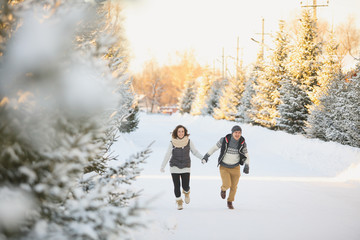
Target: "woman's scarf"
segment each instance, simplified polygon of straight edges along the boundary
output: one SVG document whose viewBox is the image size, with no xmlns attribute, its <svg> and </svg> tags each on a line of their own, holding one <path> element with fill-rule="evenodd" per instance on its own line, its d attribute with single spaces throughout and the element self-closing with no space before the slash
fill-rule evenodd
<svg viewBox="0 0 360 240">
<path fill-rule="evenodd" d="M 173 138 L 172 139 L 171 141 L 173 145 L 177 148 L 182 148 L 186 146 L 188 144 L 189 140 L 188 136 L 183 137 L 182 139 L 176 138 L 177 139 Z"/>
</svg>

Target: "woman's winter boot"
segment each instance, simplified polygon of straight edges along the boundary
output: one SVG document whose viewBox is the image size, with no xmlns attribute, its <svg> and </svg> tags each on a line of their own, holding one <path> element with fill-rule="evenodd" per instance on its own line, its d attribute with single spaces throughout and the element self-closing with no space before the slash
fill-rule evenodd
<svg viewBox="0 0 360 240">
<path fill-rule="evenodd" d="M 190 203 L 190 190 L 186 192 L 186 191 L 183 190 L 183 192 L 185 196 L 185 203 L 188 204 Z"/>
<path fill-rule="evenodd" d="M 182 210 L 183 208 L 183 201 L 181 197 L 177 198 L 176 197 L 177 208 L 178 210 Z"/>
</svg>

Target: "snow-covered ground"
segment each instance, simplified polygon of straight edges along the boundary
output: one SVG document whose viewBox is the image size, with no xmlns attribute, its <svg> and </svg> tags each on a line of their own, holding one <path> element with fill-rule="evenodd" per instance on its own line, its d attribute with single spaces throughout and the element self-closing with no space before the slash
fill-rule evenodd
<svg viewBox="0 0 360 240">
<path fill-rule="evenodd" d="M 172 183 L 168 167 L 165 173 L 160 173 L 160 166 L 170 140 L 170 132 L 180 123 L 189 130 L 191 140 L 203 155 L 223 136 L 230 131 L 235 122 L 214 120 L 210 117 L 183 115 L 148 115 L 141 112 L 139 129 L 133 133 L 122 136 L 114 146 L 115 152 L 124 157 L 143 149 L 153 141 L 152 154 L 148 159 L 141 176 L 134 182 L 134 187 L 142 191 L 139 201 L 148 207 L 142 216 L 148 227 L 130 232 L 134 239 L 140 240 L 179 239 L 215 239 L 259 239 L 294 240 L 299 239 L 360 240 L 360 149 L 284 133 L 279 131 L 271 131 L 264 128 L 241 124 L 243 135 L 247 141 L 250 159 L 250 174 L 241 176 L 234 204 L 235 210 L 226 209 L 226 200 L 221 199 L 219 194 L 221 182 L 216 164 L 219 152 L 214 153 L 207 164 L 201 164 L 199 159 L 192 155 L 191 190 L 191 202 L 180 211 L 176 209 Z"/>
</svg>

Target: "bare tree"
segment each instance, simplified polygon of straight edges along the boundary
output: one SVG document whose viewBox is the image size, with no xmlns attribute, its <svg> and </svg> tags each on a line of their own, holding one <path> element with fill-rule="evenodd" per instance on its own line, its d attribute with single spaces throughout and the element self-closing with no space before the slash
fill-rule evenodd
<svg viewBox="0 0 360 240">
<path fill-rule="evenodd" d="M 344 55 L 349 54 L 355 58 L 359 56 L 360 52 L 360 29 L 357 28 L 356 24 L 356 20 L 354 16 L 349 16 L 346 22 L 339 25 L 336 29 L 335 34 L 336 32 L 336 37 L 340 43 L 339 50 L 339 54 L 342 56 L 346 56 Z"/>
<path fill-rule="evenodd" d="M 177 104 L 179 98 L 183 90 L 185 81 L 190 78 L 195 79 L 202 75 L 204 70 L 196 60 L 195 56 L 193 51 L 187 51 L 183 52 L 178 52 L 177 57 L 175 62 L 171 64 L 159 67 L 156 60 L 151 60 L 145 63 L 142 73 L 136 75 L 133 82 L 134 88 L 137 93 L 145 95 L 150 102 L 153 102 L 160 106 Z"/>
<path fill-rule="evenodd" d="M 155 112 L 154 111 L 155 106 L 160 105 L 163 92 L 165 88 L 164 77 L 163 73 L 161 69 L 155 60 L 151 60 L 146 63 L 142 72 L 134 77 L 133 84 L 135 90 L 138 94 L 142 94 L 146 96 L 146 101 L 147 99 L 146 105 L 149 101 L 149 107 L 151 112 Z"/>
<path fill-rule="evenodd" d="M 154 81 L 150 83 L 151 88 L 150 103 L 151 106 L 150 111 L 152 113 L 154 112 L 154 108 L 159 105 L 160 98 L 162 94 L 164 91 L 163 84 L 161 83 L 161 79 L 160 77 L 155 75 L 154 77 Z"/>
</svg>

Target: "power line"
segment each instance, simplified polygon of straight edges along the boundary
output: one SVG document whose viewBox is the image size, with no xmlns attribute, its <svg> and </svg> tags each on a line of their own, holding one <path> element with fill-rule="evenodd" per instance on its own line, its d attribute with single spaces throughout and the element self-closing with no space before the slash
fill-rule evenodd
<svg viewBox="0 0 360 240">
<path fill-rule="evenodd" d="M 302 5 L 303 3 L 304 2 L 300 2 L 300 4 L 303 6 L 300 7 L 312 7 L 313 9 L 313 17 L 316 21 L 317 19 L 316 9 L 319 7 L 328 7 L 329 5 L 329 0 L 327 0 L 327 4 L 322 4 L 318 5 L 317 2 L 317 0 L 313 0 L 313 4 L 311 5 Z"/>
</svg>

